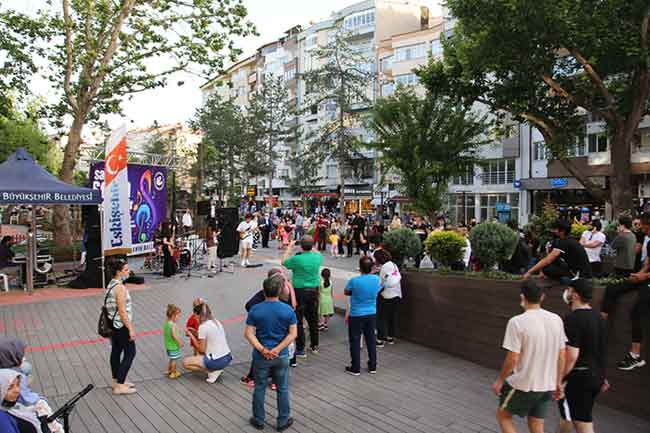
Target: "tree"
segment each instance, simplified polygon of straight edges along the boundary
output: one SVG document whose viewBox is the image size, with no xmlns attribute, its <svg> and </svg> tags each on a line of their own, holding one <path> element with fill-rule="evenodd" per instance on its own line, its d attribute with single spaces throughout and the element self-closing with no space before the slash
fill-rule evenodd
<svg viewBox="0 0 650 433">
<path fill-rule="evenodd" d="M 250 156 L 247 152 L 247 141 L 250 136 L 246 131 L 246 117 L 232 99 L 225 100 L 217 94 L 213 94 L 197 112 L 192 124 L 193 127 L 202 131 L 204 135 L 203 142 L 205 157 L 206 187 L 215 188 L 220 199 L 224 201 L 224 206 L 231 206 L 241 198 L 241 187 L 248 180 L 247 165 L 252 164 Z"/>
<path fill-rule="evenodd" d="M 311 152 L 303 150 L 299 150 L 291 153 L 288 162 L 291 171 L 291 175 L 284 178 L 291 193 L 301 197 L 303 204 L 303 209 L 306 209 L 306 194 L 313 191 L 314 185 L 318 183 L 322 178 L 319 174 L 320 160 Z"/>
<path fill-rule="evenodd" d="M 56 174 L 59 168 L 60 158 L 60 148 L 54 143 L 50 142 L 49 138 L 41 131 L 36 121 L 26 115 L 17 113 L 10 107 L 9 117 L 0 116 L 0 162 L 5 161 L 8 156 L 20 147 L 24 148 L 43 166 L 49 171 Z"/>
<path fill-rule="evenodd" d="M 48 33 L 40 20 L 30 18 L 22 14 L 11 11 L 1 11 L 0 16 L 0 56 L 3 60 L 0 66 L 0 115 L 8 117 L 14 113 L 15 108 L 14 99 L 18 102 L 22 101 L 24 96 L 29 95 L 28 83 L 30 78 L 37 70 L 34 60 L 35 57 L 44 53 L 43 48 L 35 46 L 33 42 L 38 39 L 48 37 Z"/>
<path fill-rule="evenodd" d="M 427 89 L 465 97 L 468 103 L 479 101 L 497 112 L 508 113 L 518 120 L 527 121 L 541 132 L 554 157 L 560 159 L 569 172 L 595 195 L 608 195 L 616 213 L 632 208 L 633 190 L 631 180 L 630 146 L 638 139 L 638 128 L 641 118 L 650 112 L 649 98 L 650 92 L 650 3 L 646 0 L 570 1 L 541 0 L 533 3 L 523 0 L 448 0 L 447 5 L 457 21 L 452 38 L 446 41 L 444 61 L 432 63 L 421 71 L 421 77 Z M 570 160 L 577 141 L 585 138 L 585 112 L 592 112 L 606 121 L 610 142 L 611 164 L 610 191 L 599 190 Z"/>
<path fill-rule="evenodd" d="M 59 177 L 66 182 L 71 182 L 80 147 L 82 130 L 88 122 L 97 121 L 104 114 L 118 112 L 125 97 L 166 85 L 174 73 L 197 67 L 204 74 L 220 69 L 227 53 L 233 60 L 240 52 L 233 48 L 231 36 L 246 36 L 254 32 L 253 26 L 245 20 L 247 11 L 240 0 L 225 1 L 209 0 L 120 0 L 60 0 L 58 12 L 54 7 L 41 11 L 40 19 L 44 29 L 54 39 L 47 47 L 49 69 L 46 77 L 61 93 L 61 100 L 53 109 L 51 116 L 62 125 L 64 119 L 69 118 L 71 123 Z M 55 218 L 57 244 L 64 245 L 72 243 L 67 221 L 67 207 L 56 207 Z M 19 26 L 22 33 L 27 31 L 26 24 Z"/>
<path fill-rule="evenodd" d="M 264 78 L 262 88 L 251 98 L 250 105 L 247 111 L 248 123 L 254 138 L 254 142 L 258 145 L 250 150 L 256 154 L 256 164 L 259 171 L 268 176 L 268 197 L 273 198 L 272 185 L 273 177 L 278 157 L 278 146 L 285 145 L 293 138 L 295 130 L 290 123 L 295 119 L 295 112 L 286 86 L 282 77 L 276 77 L 268 73 Z"/>
<path fill-rule="evenodd" d="M 373 61 L 368 54 L 363 51 L 364 46 L 355 46 L 351 36 L 340 29 L 333 34 L 329 43 L 312 51 L 313 60 L 318 66 L 306 72 L 303 78 L 306 84 L 306 111 L 314 114 L 324 111 L 319 129 L 315 130 L 309 139 L 308 151 L 319 161 L 330 159 L 338 164 L 340 195 L 340 200 L 342 207 L 344 202 L 344 181 L 346 172 L 354 161 L 362 156 L 360 151 L 364 145 L 357 134 L 362 122 L 362 113 L 369 105 L 374 80 Z"/>
<path fill-rule="evenodd" d="M 488 124 L 484 117 L 479 116 L 462 104 L 446 97 L 428 95 L 424 98 L 418 97 L 413 90 L 399 87 L 392 96 L 377 101 L 371 113 L 370 127 L 378 137 L 373 145 L 380 153 L 382 166 L 396 171 L 401 180 L 402 187 L 417 209 L 433 218 L 436 211 L 441 209 L 441 197 L 447 191 L 448 182 L 452 177 L 466 174 L 478 160 L 477 152 L 480 146 L 487 143 L 484 138 L 488 130 Z"/>
</svg>

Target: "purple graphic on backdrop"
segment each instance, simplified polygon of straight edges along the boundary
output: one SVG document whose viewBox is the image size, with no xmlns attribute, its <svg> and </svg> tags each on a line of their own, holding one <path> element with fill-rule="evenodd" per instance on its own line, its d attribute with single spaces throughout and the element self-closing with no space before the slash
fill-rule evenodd
<svg viewBox="0 0 650 433">
<path fill-rule="evenodd" d="M 166 187 L 167 173 L 166 168 L 146 165 L 128 164 L 128 172 L 129 192 L 131 215 L 132 248 L 134 254 L 154 251 L 154 241 L 155 233 L 161 222 L 165 219 L 167 208 L 167 191 Z M 93 189 L 99 189 L 103 191 L 104 177 L 104 162 L 99 162 L 92 165 L 89 174 Z"/>
</svg>

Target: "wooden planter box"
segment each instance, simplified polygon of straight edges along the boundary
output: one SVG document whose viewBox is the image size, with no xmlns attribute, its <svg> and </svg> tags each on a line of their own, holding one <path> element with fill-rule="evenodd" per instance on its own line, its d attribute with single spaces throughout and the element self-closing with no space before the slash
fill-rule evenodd
<svg viewBox="0 0 650 433">
<path fill-rule="evenodd" d="M 400 311 L 399 333 L 400 337 L 462 358 L 493 369 L 499 369 L 506 353 L 501 347 L 507 322 L 513 316 L 522 312 L 519 302 L 520 281 L 479 280 L 454 276 L 441 276 L 424 272 L 405 272 L 402 281 L 403 299 Z M 650 412 L 647 398 L 650 387 L 650 365 L 627 372 L 616 370 L 616 364 L 628 351 L 631 338 L 629 312 L 636 298 L 636 294 L 629 294 L 621 298 L 614 314 L 610 315 L 608 334 L 608 378 L 612 387 L 609 392 L 599 397 L 598 402 L 650 420 Z M 562 300 L 562 290 L 557 287 L 546 291 L 545 308 L 564 317 L 570 309 Z M 649 362 L 650 327 L 646 316 L 644 320 L 644 341 L 642 346 L 644 358 Z M 599 308 L 605 288 L 595 288 L 593 308 Z"/>
</svg>

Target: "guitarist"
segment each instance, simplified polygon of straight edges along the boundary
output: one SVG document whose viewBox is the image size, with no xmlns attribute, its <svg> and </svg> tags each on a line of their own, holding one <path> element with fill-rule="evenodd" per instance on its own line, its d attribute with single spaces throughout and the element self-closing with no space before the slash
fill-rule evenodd
<svg viewBox="0 0 650 433">
<path fill-rule="evenodd" d="M 173 230 L 168 222 L 164 222 L 162 228 L 162 249 L 164 257 L 163 268 L 163 275 L 166 277 L 171 277 L 177 272 L 177 266 L 174 258 L 175 238 L 175 230 Z"/>
<path fill-rule="evenodd" d="M 247 213 L 245 216 L 245 220 L 241 222 L 237 228 L 237 233 L 238 231 L 240 236 L 241 242 L 241 267 L 249 266 L 250 264 L 249 260 L 250 258 L 253 245 L 253 241 L 254 233 L 257 228 L 257 223 L 253 219 L 251 214 Z"/>
</svg>

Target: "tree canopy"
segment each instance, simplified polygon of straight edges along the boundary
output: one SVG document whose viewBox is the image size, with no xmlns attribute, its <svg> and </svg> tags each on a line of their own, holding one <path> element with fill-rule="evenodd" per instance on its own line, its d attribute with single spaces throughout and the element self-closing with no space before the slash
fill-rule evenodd
<svg viewBox="0 0 650 433">
<path fill-rule="evenodd" d="M 485 137 L 489 128 L 485 118 L 474 113 L 463 104 L 448 98 L 429 95 L 424 98 L 418 97 L 413 90 L 399 87 L 392 96 L 377 101 L 372 111 L 370 125 L 377 137 L 376 141 L 373 145 L 381 154 L 382 167 L 386 170 L 395 170 L 400 178 L 402 188 L 418 210 L 431 216 L 442 208 L 441 197 L 446 192 L 449 180 L 455 176 L 466 174 L 478 160 L 478 150 L 481 145 L 486 144 Z"/>
<path fill-rule="evenodd" d="M 637 128 L 642 117 L 649 113 L 650 77 L 650 52 L 648 47 L 650 15 L 650 3 L 646 0 L 567 0 L 448 0 L 447 5 L 456 22 L 452 37 L 445 41 L 444 61 L 432 63 L 420 71 L 422 81 L 429 90 L 463 97 L 468 104 L 479 101 L 501 114 L 508 113 L 516 119 L 529 122 L 541 132 L 554 157 L 561 160 L 569 172 L 594 193 L 599 192 L 589 179 L 575 168 L 571 160 L 578 140 L 584 140 L 586 113 L 593 113 L 605 121 L 611 144 L 611 200 L 618 211 L 631 208 L 632 196 L 630 165 L 631 144 L 638 140 Z"/>
</svg>

